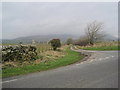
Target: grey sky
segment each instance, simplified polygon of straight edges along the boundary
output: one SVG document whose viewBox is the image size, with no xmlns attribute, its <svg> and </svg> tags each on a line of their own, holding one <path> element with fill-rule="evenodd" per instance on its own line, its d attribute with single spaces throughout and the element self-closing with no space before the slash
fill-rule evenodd
<svg viewBox="0 0 120 90">
<path fill-rule="evenodd" d="M 6 2 L 2 3 L 2 30 L 3 38 L 6 39 L 10 39 L 25 36 L 35 35 L 52 34 L 69 34 L 80 35 L 84 34 L 84 28 L 86 27 L 87 23 L 91 22 L 95 20 L 99 21 L 104 23 L 104 32 L 105 32 L 114 36 L 117 36 L 118 34 L 118 12 L 117 1 L 116 3 L 114 2 L 108 3 L 110 2 L 100 2 L 102 3 L 95 2 L 97 3 L 88 2 L 82 3 L 84 2 L 74 3 L 53 3 L 45 2 L 47 3 L 39 2 L 19 2 L 15 3 L 11 2 L 9 3 L 7 2 L 5 3 Z"/>
</svg>

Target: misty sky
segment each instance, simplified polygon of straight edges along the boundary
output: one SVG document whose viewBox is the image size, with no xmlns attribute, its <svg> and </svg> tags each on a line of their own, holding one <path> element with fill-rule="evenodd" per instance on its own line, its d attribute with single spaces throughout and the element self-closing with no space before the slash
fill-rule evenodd
<svg viewBox="0 0 120 90">
<path fill-rule="evenodd" d="M 2 3 L 2 33 L 3 39 L 11 39 L 19 37 L 34 35 L 38 35 L 55 34 L 65 34 L 80 35 L 84 34 L 85 28 L 87 24 L 94 21 L 95 20 L 99 22 L 103 22 L 104 24 L 104 33 L 107 33 L 116 37 L 117 37 L 118 33 L 118 9 L 117 4 L 119 3 L 111 2 L 100 2 L 102 3 L 95 2 L 97 3 L 88 2 L 82 3 L 84 2 L 72 3 L 64 3 L 66 2 L 60 3 L 56 3 L 50 2 L 52 3 L 46 2 L 47 3 L 39 2 L 16 2 L 18 3 L 12 2 L 6 2 Z"/>
</svg>

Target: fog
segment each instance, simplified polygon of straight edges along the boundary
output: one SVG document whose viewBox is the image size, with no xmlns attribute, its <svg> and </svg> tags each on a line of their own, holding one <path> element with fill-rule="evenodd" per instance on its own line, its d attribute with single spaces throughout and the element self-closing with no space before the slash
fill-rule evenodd
<svg viewBox="0 0 120 90">
<path fill-rule="evenodd" d="M 13 39 L 18 37 L 22 37 L 34 35 L 38 35 L 57 34 L 62 34 L 79 35 L 83 35 L 85 31 L 85 28 L 87 24 L 94 21 L 95 20 L 99 22 L 103 22 L 104 24 L 104 30 L 103 28 L 104 33 L 107 33 L 116 37 L 118 37 L 118 7 L 117 2 L 106 2 L 97 3 L 99 2 L 94 3 L 92 2 L 88 2 L 82 3 L 84 2 L 72 3 L 74 2 L 68 3 L 63 2 L 59 3 L 47 2 L 46 3 L 40 2 L 6 2 L 2 3 L 2 12 L 0 10 L 0 13 L 2 13 L 2 37 L 4 39 Z"/>
</svg>

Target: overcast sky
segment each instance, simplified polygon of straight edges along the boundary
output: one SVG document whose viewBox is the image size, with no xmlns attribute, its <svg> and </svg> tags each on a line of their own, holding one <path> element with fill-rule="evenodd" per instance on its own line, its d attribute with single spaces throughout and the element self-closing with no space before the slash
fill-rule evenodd
<svg viewBox="0 0 120 90">
<path fill-rule="evenodd" d="M 19 37 L 34 35 L 38 35 L 55 34 L 65 34 L 80 35 L 84 34 L 85 28 L 87 24 L 94 21 L 95 20 L 99 22 L 103 22 L 104 24 L 104 32 L 117 37 L 118 33 L 118 11 L 117 2 L 100 2 L 102 3 L 95 2 L 97 3 L 88 2 L 82 3 L 84 2 L 72 3 L 64 3 L 66 2 L 60 3 L 56 3 L 50 2 L 52 3 L 46 2 L 47 3 L 39 2 L 18 2 L 16 3 L 12 2 L 8 3 L 8 2 L 5 3 L 6 2 L 2 3 L 2 31 L 3 39 L 11 39 Z"/>
</svg>

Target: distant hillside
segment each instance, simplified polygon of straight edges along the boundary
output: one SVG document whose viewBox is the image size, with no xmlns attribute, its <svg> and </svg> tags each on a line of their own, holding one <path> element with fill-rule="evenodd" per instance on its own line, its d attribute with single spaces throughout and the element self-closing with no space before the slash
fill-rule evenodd
<svg viewBox="0 0 120 90">
<path fill-rule="evenodd" d="M 118 40 L 118 38 L 111 35 L 106 35 L 104 38 L 105 41 L 113 41 L 114 39 L 114 41 Z"/>
<path fill-rule="evenodd" d="M 17 43 L 21 42 L 26 43 L 31 43 L 33 39 L 34 40 L 38 42 L 46 42 L 54 38 L 58 38 L 63 42 L 64 42 L 69 38 L 74 38 L 74 39 L 78 38 L 78 36 L 68 35 L 67 34 L 63 35 L 59 35 L 53 34 L 54 35 L 50 34 L 52 35 L 38 35 L 34 36 L 20 37 L 15 39 L 9 40 L 2 40 L 3 45 L 5 43 Z"/>
<path fill-rule="evenodd" d="M 69 38 L 77 39 L 80 37 L 78 36 L 65 34 L 59 35 L 55 34 L 52 34 L 48 35 L 39 35 L 33 36 L 21 37 L 14 39 L 9 40 L 7 39 L 3 39 L 2 42 L 4 44 L 15 44 L 20 42 L 27 43 L 31 43 L 33 39 L 34 40 L 38 42 L 47 42 L 52 39 L 55 38 L 59 38 L 63 43 Z M 115 41 L 119 39 L 115 37 L 110 35 L 106 35 L 102 41 L 110 41 L 115 40 Z"/>
</svg>

